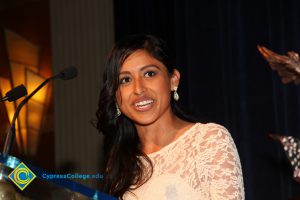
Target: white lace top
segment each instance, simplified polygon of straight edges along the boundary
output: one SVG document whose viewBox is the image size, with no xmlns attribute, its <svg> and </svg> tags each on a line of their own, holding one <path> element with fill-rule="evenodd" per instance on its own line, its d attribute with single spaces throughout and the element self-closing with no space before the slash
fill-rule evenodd
<svg viewBox="0 0 300 200">
<path fill-rule="evenodd" d="M 188 130 L 176 140 L 158 151 L 148 155 L 152 162 L 154 167 L 152 177 L 144 184 L 136 189 L 126 193 L 123 198 L 126 200 L 244 200 L 244 190 L 241 166 L 237 150 L 230 134 L 225 128 L 219 125 L 211 123 L 207 124 L 203 124 L 197 123 Z"/>
</svg>

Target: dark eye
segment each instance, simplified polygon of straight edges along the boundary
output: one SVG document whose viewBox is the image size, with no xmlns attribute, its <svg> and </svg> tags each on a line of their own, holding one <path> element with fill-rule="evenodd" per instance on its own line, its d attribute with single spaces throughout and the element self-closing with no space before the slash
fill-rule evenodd
<svg viewBox="0 0 300 200">
<path fill-rule="evenodd" d="M 156 72 L 152 71 L 148 71 L 150 72 L 146 72 L 145 75 L 147 77 L 152 77 L 156 75 Z"/>
<path fill-rule="evenodd" d="M 130 77 L 124 77 L 119 80 L 119 84 L 124 84 L 130 82 L 131 78 L 130 80 Z"/>
</svg>

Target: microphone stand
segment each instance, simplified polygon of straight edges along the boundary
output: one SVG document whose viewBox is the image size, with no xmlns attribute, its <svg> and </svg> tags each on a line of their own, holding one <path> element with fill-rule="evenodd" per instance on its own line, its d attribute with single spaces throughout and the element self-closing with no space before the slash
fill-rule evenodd
<svg viewBox="0 0 300 200">
<path fill-rule="evenodd" d="M 42 87 L 50 81 L 56 78 L 59 78 L 60 76 L 60 74 L 56 75 L 47 79 L 41 84 L 29 95 L 19 104 L 14 114 L 12 121 L 11 126 L 7 134 L 5 141 L 3 150 L 3 154 L 4 156 L 9 154 L 11 151 L 12 146 L 15 136 L 15 123 L 21 109 L 35 93 L 39 91 Z"/>
<path fill-rule="evenodd" d="M 29 95 L 19 104 L 14 114 L 12 121 L 11 126 L 6 136 L 5 142 L 3 150 L 3 157 L 6 159 L 11 151 L 13 144 L 13 143 L 15 136 L 15 123 L 18 116 L 22 107 L 26 104 L 31 97 L 36 93 L 46 84 L 50 81 L 54 79 L 59 78 L 63 80 L 68 80 L 72 79 L 77 76 L 77 69 L 74 67 L 70 67 L 65 69 L 58 74 L 46 79 L 42 84 L 41 84 Z M 1 175 L 5 174 L 4 172 L 5 168 L 4 166 L 0 164 L 0 195 L 3 184 L 6 182 L 4 177 Z"/>
</svg>

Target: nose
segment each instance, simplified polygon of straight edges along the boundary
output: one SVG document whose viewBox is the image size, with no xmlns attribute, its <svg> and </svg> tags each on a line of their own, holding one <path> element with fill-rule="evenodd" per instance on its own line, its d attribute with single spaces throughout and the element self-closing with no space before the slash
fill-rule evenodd
<svg viewBox="0 0 300 200">
<path fill-rule="evenodd" d="M 145 87 L 143 81 L 144 80 L 138 79 L 137 78 L 134 82 L 134 87 L 133 85 L 134 89 L 134 92 L 137 96 L 138 95 L 142 94 L 145 90 Z"/>
</svg>

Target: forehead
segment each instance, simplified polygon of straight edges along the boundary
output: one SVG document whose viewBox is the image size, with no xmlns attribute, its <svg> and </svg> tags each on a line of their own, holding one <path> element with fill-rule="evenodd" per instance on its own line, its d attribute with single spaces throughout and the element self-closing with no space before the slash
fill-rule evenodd
<svg viewBox="0 0 300 200">
<path fill-rule="evenodd" d="M 148 65 L 154 65 L 162 69 L 165 69 L 166 71 L 166 68 L 163 63 L 162 63 L 158 60 L 149 54 L 147 51 L 143 50 L 138 50 L 136 51 L 126 58 L 121 67 L 120 72 L 125 71 L 133 71 L 138 70 Z"/>
</svg>

